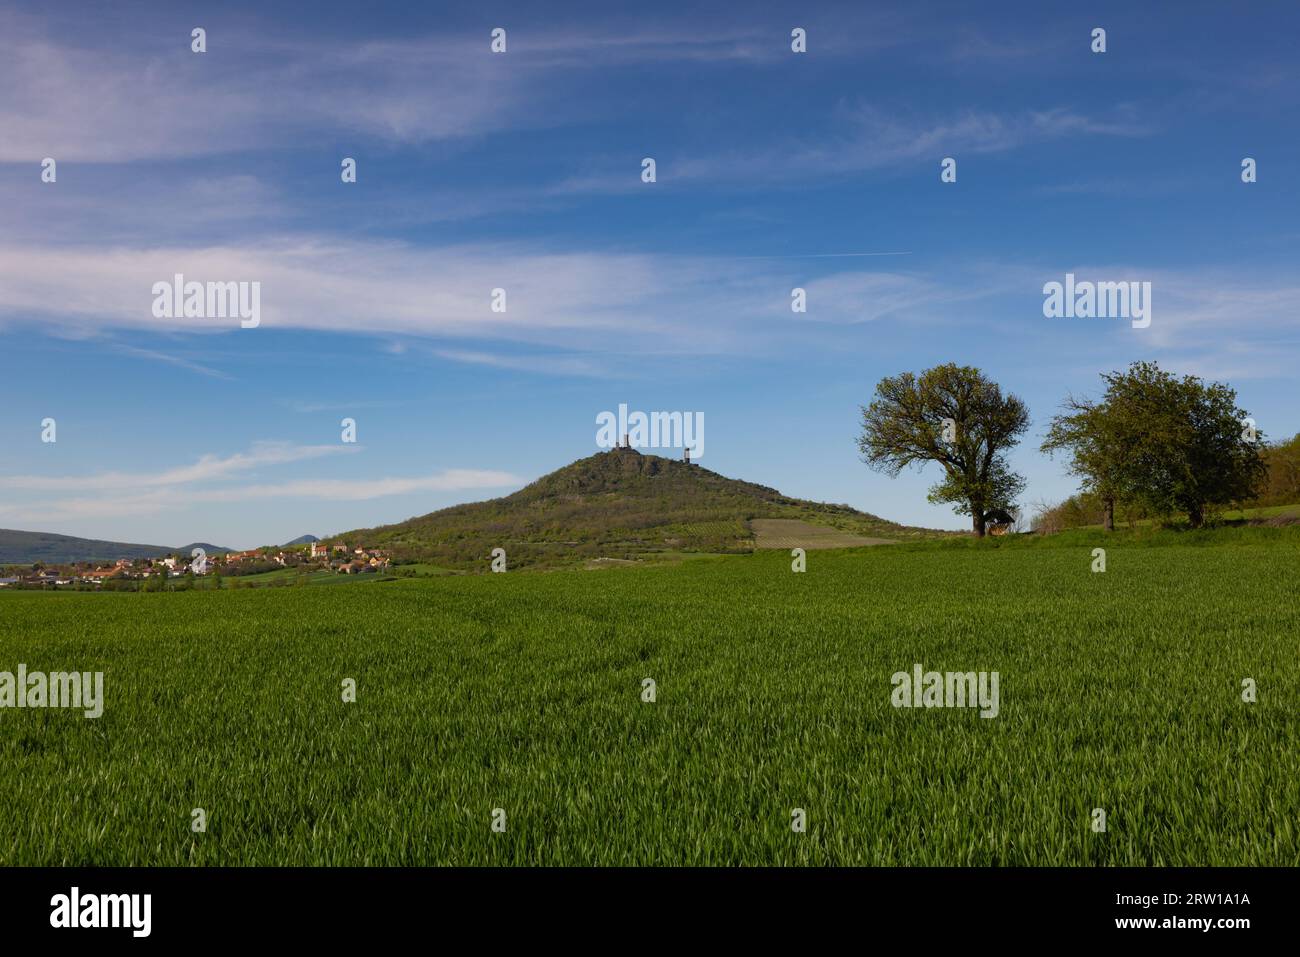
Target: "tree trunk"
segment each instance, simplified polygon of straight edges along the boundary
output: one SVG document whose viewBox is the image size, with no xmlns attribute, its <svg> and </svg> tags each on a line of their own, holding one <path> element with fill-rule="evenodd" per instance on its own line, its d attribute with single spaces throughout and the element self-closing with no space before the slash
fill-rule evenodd
<svg viewBox="0 0 1300 957">
<path fill-rule="evenodd" d="M 1110 532 L 1114 531 L 1114 498 L 1107 498 L 1104 503 L 1103 526 L 1105 531 Z"/>
<path fill-rule="evenodd" d="M 986 533 L 986 527 L 985 516 L 983 510 L 979 508 L 972 509 L 973 523 L 973 530 L 977 537 L 985 537 Z"/>
<path fill-rule="evenodd" d="M 1189 524 L 1194 529 L 1202 527 L 1204 519 L 1203 511 L 1200 505 L 1194 505 L 1188 509 Z"/>
</svg>

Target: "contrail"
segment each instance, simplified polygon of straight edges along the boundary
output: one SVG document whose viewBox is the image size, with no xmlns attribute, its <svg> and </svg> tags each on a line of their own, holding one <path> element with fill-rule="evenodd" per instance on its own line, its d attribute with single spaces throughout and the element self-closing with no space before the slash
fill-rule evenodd
<svg viewBox="0 0 1300 957">
<path fill-rule="evenodd" d="M 901 256 L 912 255 L 911 251 L 902 251 L 898 252 L 860 252 L 817 254 L 777 254 L 753 256 L 722 256 L 718 258 L 743 260 L 769 258 L 842 258 L 865 257 Z"/>
</svg>

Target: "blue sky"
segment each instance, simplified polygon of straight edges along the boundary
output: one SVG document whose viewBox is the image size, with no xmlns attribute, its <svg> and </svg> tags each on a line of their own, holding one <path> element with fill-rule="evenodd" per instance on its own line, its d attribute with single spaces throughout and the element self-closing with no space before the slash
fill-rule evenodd
<svg viewBox="0 0 1300 957">
<path fill-rule="evenodd" d="M 1300 9 L 1281 3 L 1087 4 L 1087 11 L 1036 2 L 973 7 L 966 3 L 684 6 L 566 5 L 562 14 L 531 4 L 80 4 L 0 6 L 0 526 L 172 545 L 200 539 L 238 548 L 398 520 L 458 502 L 499 495 L 595 449 L 596 415 L 619 407 L 704 413 L 707 468 L 817 500 L 843 502 L 904 523 L 965 528 L 965 519 L 924 500 L 935 467 L 888 480 L 857 460 L 858 411 L 882 376 L 953 360 L 978 366 L 1029 403 L 1034 428 L 1011 458 L 1030 481 L 1025 503 L 1068 495 L 1075 482 L 1036 449 L 1042 429 L 1065 395 L 1096 393 L 1099 373 L 1141 359 L 1231 383 L 1269 437 L 1297 432 L 1300 79 L 1293 59 Z M 1044 319 L 1042 286 L 1070 272 L 1083 279 L 1152 282 L 1152 326 L 1140 330 L 1119 319 Z M 241 330 L 236 320 L 154 318 L 152 285 L 179 272 L 199 281 L 260 281 L 261 325 Z M 357 420 L 357 444 L 340 442 L 341 418 Z M 342 157 L 357 159 L 358 182 L 340 182 Z M 794 286 L 807 289 L 808 313 L 790 312 Z M 507 53 L 489 51 L 492 28 L 507 29 Z M 807 30 L 808 53 L 790 52 L 792 28 Z M 1258 183 L 1241 183 L 1242 158 L 1258 161 Z M 1107 29 L 1107 53 L 1090 52 L 1092 28 Z M 957 159 L 957 183 L 940 182 L 942 158 Z M 191 29 L 207 30 L 207 53 L 190 52 Z M 507 289 L 506 314 L 488 308 L 495 287 Z M 640 181 L 645 156 L 656 158 L 657 183 Z M 57 182 L 41 182 L 43 158 L 57 160 Z M 44 418 L 57 421 L 57 442 L 40 441 Z"/>
</svg>

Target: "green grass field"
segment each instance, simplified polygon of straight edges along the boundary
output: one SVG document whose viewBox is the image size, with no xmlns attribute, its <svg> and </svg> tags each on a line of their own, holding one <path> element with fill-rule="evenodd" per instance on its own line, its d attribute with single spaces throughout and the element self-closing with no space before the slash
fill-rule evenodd
<svg viewBox="0 0 1300 957">
<path fill-rule="evenodd" d="M 1106 573 L 1091 573 L 1090 538 L 1062 536 L 1055 547 L 954 543 L 811 553 L 803 575 L 779 552 L 611 570 L 457 576 L 326 588 L 279 588 L 151 594 L 0 593 L 0 670 L 104 670 L 106 707 L 97 721 L 62 710 L 0 709 L 0 864 L 701 864 L 1300 865 L 1300 588 L 1300 536 L 1295 529 L 1241 529 L 1138 544 L 1110 538 Z M 985 720 L 973 710 L 891 708 L 891 675 L 920 663 L 928 670 L 998 670 L 1001 714 Z M 357 703 L 341 702 L 342 678 L 357 679 Z M 207 833 L 190 832 L 192 808 L 208 813 Z M 791 832 L 794 807 L 807 810 L 807 833 Z M 1241 681 L 1257 681 L 1258 702 L 1242 702 Z M 490 830 L 492 808 L 506 810 L 505 833 Z M 1107 811 L 1106 833 L 1089 828 L 1095 807 Z M 641 701 L 643 678 L 657 682 L 657 701 Z"/>
</svg>

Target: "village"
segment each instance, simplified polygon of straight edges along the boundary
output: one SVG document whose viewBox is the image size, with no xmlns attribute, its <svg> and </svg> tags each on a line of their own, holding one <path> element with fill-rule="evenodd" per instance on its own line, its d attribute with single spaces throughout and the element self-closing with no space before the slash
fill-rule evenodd
<svg viewBox="0 0 1300 957">
<path fill-rule="evenodd" d="M 181 580 L 180 584 L 197 577 L 232 578 L 259 576 L 284 569 L 307 573 L 331 571 L 341 575 L 371 574 L 388 571 L 392 563 L 391 555 L 386 550 L 337 542 L 314 542 L 301 547 L 287 548 L 264 547 L 245 551 L 210 554 L 194 557 L 175 554 L 153 558 L 120 558 L 110 564 L 96 562 L 52 563 L 36 562 L 29 566 L 8 565 L 0 569 L 0 588 L 62 588 L 80 589 L 104 587 L 132 589 L 146 587 L 146 583 L 162 586 L 172 580 Z"/>
</svg>

